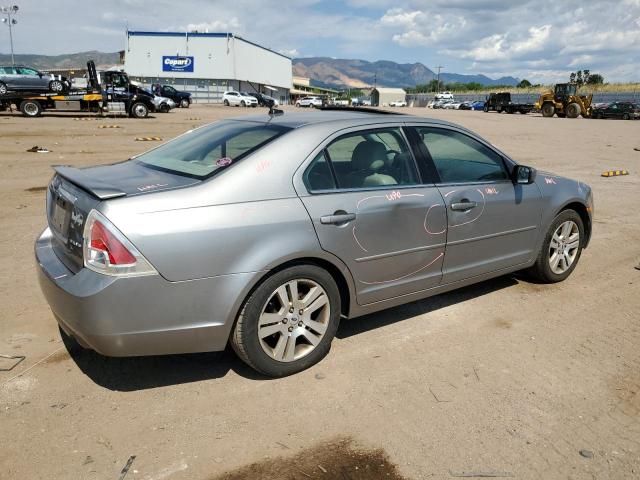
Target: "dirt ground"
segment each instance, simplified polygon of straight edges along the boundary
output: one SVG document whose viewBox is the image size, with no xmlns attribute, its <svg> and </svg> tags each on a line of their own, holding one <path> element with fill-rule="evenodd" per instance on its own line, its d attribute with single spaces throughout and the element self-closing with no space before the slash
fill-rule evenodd
<svg viewBox="0 0 640 480">
<path fill-rule="evenodd" d="M 29 119 L 6 113 L 0 117 L 0 354 L 27 356 L 12 371 L 0 371 L 0 479 L 119 479 L 131 456 L 125 479 L 418 479 L 501 476 L 522 479 L 640 479 L 640 279 L 640 241 L 640 150 L 640 121 L 546 119 L 542 117 L 475 112 L 410 109 L 405 111 L 451 120 L 477 131 L 522 163 L 576 178 L 593 186 L 596 205 L 594 235 L 575 272 L 565 283 L 546 286 L 512 275 L 342 324 L 329 356 L 317 366 L 287 379 L 269 380 L 256 375 L 229 352 L 134 359 L 108 359 L 85 350 L 69 355 L 60 340 L 56 324 L 37 284 L 32 243 L 45 225 L 43 192 L 54 164 L 91 165 L 122 160 L 157 143 L 134 141 L 137 136 L 157 136 L 168 139 L 196 125 L 248 111 L 237 108 L 197 106 L 144 120 L 119 119 L 77 120 L 70 116 Z M 602 170 L 628 169 L 628 177 L 601 178 Z M 26 153 L 34 145 L 47 147 L 51 153 Z M 11 360 L 0 358 L 0 368 L 10 368 Z"/>
</svg>

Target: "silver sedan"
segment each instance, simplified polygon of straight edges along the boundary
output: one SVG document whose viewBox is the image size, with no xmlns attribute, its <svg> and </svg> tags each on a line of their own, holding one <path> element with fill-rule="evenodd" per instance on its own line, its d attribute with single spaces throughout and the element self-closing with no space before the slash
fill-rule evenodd
<svg viewBox="0 0 640 480">
<path fill-rule="evenodd" d="M 47 227 L 35 244 L 40 284 L 64 336 L 107 356 L 153 355 L 223 350 L 229 342 L 244 361 L 267 376 L 284 376 L 312 366 L 327 354 L 341 319 L 357 317 L 523 269 L 543 282 L 559 282 L 570 276 L 591 236 L 593 205 L 591 189 L 586 184 L 522 165 L 469 130 L 450 123 L 413 116 L 330 109 L 297 114 L 252 116 L 222 121 L 190 131 L 172 141 L 122 163 L 88 168 L 58 167 L 47 189 Z"/>
</svg>

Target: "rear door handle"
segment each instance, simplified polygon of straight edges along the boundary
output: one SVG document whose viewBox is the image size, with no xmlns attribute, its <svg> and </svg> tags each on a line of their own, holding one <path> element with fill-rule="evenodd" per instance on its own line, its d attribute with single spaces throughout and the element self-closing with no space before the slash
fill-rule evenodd
<svg viewBox="0 0 640 480">
<path fill-rule="evenodd" d="M 463 201 L 459 202 L 453 203 L 451 205 L 451 209 L 455 211 L 466 211 L 471 209 L 477 207 L 477 202 L 473 201 Z"/>
<path fill-rule="evenodd" d="M 337 213 L 337 212 L 332 215 L 326 215 L 320 217 L 320 223 L 326 225 L 330 224 L 339 225 L 345 224 L 356 219 L 356 213 Z"/>
</svg>

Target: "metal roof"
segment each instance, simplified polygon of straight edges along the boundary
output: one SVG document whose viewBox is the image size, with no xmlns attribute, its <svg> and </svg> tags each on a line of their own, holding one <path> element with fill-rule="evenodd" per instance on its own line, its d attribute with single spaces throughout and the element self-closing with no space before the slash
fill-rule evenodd
<svg viewBox="0 0 640 480">
<path fill-rule="evenodd" d="M 231 32 L 165 32 L 143 31 L 127 31 L 127 36 L 136 36 L 179 37 L 185 38 L 194 37 L 232 38 L 237 39 L 254 46 L 291 60 L 291 57 L 288 56 L 248 40 Z"/>
</svg>

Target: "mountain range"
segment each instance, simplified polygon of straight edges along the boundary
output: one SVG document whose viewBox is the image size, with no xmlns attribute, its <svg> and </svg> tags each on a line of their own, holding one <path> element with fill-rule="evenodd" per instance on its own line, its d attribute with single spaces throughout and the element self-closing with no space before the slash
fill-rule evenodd
<svg viewBox="0 0 640 480">
<path fill-rule="evenodd" d="M 329 87 L 339 87 L 362 88 L 375 85 L 390 87 L 413 87 L 418 84 L 424 84 L 436 78 L 436 74 L 422 63 L 399 63 L 383 60 L 372 62 L 355 59 L 336 59 L 327 57 L 293 58 L 293 74 L 297 76 L 310 77 L 315 85 Z M 77 53 L 52 56 L 33 54 L 23 54 L 15 55 L 16 63 L 27 65 L 43 70 L 50 69 L 83 68 L 89 59 L 93 59 L 98 68 L 108 67 L 119 63 L 119 52 L 107 53 L 95 51 L 86 51 Z M 518 83 L 518 79 L 510 76 L 493 79 L 483 75 L 470 75 L 442 72 L 439 78 L 445 83 L 464 83 L 475 82 L 485 85 L 514 85 Z M 0 54 L 0 64 L 10 64 L 12 58 L 7 54 Z"/>
<path fill-rule="evenodd" d="M 389 87 L 413 87 L 418 84 L 425 84 L 437 78 L 437 74 L 421 63 L 407 63 L 403 64 L 384 60 L 372 62 L 355 59 L 337 59 L 326 57 L 310 57 L 293 59 L 293 75 L 307 77 L 313 79 L 318 86 L 362 88 L 375 85 Z M 445 83 L 466 83 L 475 82 L 485 85 L 515 85 L 520 81 L 516 78 L 509 76 L 493 79 L 483 75 L 470 75 L 442 72 L 439 79 Z"/>
</svg>

